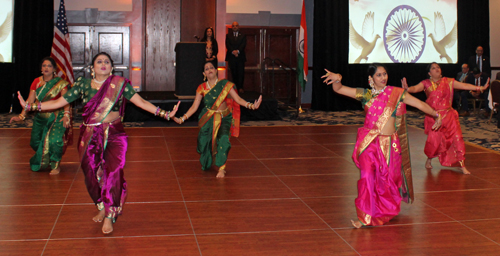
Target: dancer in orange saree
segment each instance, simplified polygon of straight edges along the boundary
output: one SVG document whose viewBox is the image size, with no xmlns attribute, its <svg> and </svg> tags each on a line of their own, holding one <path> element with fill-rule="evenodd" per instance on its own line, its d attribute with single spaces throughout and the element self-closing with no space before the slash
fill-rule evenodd
<svg viewBox="0 0 500 256">
<path fill-rule="evenodd" d="M 413 190 L 409 149 L 405 118 L 406 104 L 417 108 L 429 115 L 435 116 L 437 120 L 432 129 L 438 129 L 442 120 L 439 114 L 427 104 L 406 93 L 402 88 L 387 86 L 387 73 L 385 67 L 380 64 L 371 64 L 368 69 L 368 79 L 372 89 L 356 88 L 350 88 L 341 84 L 341 75 L 329 72 L 322 77 L 327 84 L 331 84 L 335 92 L 361 101 L 366 114 L 364 126 L 359 128 L 352 158 L 356 165 L 360 170 L 360 178 L 358 182 L 358 196 L 355 200 L 358 220 L 352 222 L 354 227 L 383 225 L 399 214 L 401 200 L 409 203 L 413 201 Z"/>
<path fill-rule="evenodd" d="M 431 130 L 435 120 L 430 116 L 426 116 L 424 121 L 425 133 L 428 135 L 424 151 L 428 158 L 425 167 L 431 169 L 432 167 L 431 162 L 432 158 L 438 157 L 442 166 L 459 167 L 464 174 L 470 174 L 465 165 L 465 147 L 457 111 L 452 108 L 453 94 L 454 89 L 467 90 L 482 92 L 488 88 L 489 84 L 489 78 L 485 86 L 476 86 L 455 81 L 453 78 L 442 77 L 440 66 L 434 62 L 428 65 L 427 70 L 430 78 L 423 81 L 416 85 L 409 88 L 405 78 L 402 79 L 403 87 L 410 93 L 416 93 L 425 90 L 427 97 L 426 102 L 440 113 L 443 118 L 442 128 L 438 130 Z"/>
</svg>

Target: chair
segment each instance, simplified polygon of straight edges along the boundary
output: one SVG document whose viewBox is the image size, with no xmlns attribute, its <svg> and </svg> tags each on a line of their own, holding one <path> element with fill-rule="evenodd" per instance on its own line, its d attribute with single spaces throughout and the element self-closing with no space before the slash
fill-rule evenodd
<svg viewBox="0 0 500 256">
<path fill-rule="evenodd" d="M 489 123 L 490 123 L 494 112 L 498 112 L 500 109 L 500 73 L 497 73 L 497 77 L 495 78 L 498 80 L 493 81 L 490 86 L 490 92 L 492 100 L 492 108 L 488 122 Z M 496 118 L 500 118 L 500 115 L 499 117 Z"/>
<path fill-rule="evenodd" d="M 476 103 L 478 102 L 479 104 L 477 108 L 479 110 L 481 109 L 482 105 L 485 100 L 481 98 L 473 98 L 471 99 L 467 99 L 468 103 L 473 105 L 473 111 L 476 115 L 478 112 L 476 110 Z"/>
</svg>

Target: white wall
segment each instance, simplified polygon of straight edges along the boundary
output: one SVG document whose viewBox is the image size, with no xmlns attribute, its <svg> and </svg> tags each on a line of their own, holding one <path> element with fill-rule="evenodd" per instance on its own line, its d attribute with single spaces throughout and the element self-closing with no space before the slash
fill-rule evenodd
<svg viewBox="0 0 500 256">
<path fill-rule="evenodd" d="M 84 10 L 87 8 L 97 8 L 101 11 L 132 11 L 132 0 L 81 0 L 75 1 L 69 0 L 65 0 L 65 6 L 66 10 Z M 54 0 L 54 9 L 59 10 L 60 0 Z"/>
<path fill-rule="evenodd" d="M 260 11 L 269 11 L 274 14 L 301 14 L 302 0 L 227 0 L 226 5 L 226 9 L 227 13 L 257 13 Z"/>
</svg>

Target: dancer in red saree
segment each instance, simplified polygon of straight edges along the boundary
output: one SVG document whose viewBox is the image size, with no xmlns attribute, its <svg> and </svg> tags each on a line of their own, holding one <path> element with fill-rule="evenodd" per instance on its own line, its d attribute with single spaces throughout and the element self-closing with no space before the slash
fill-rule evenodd
<svg viewBox="0 0 500 256">
<path fill-rule="evenodd" d="M 453 78 L 442 77 L 440 66 L 434 62 L 428 65 L 427 70 L 430 78 L 423 81 L 416 85 L 409 88 L 405 77 L 402 81 L 403 87 L 410 93 L 416 93 L 425 90 L 427 97 L 426 102 L 440 113 L 443 118 L 442 128 L 438 130 L 431 130 L 435 120 L 430 116 L 426 116 L 424 121 L 425 133 L 428 135 L 424 151 L 428 158 L 425 167 L 431 169 L 431 164 L 432 158 L 438 157 L 442 166 L 459 167 L 464 174 L 470 174 L 465 165 L 465 147 L 457 111 L 452 108 L 453 94 L 454 89 L 467 90 L 482 92 L 488 88 L 489 84 L 489 78 L 485 86 L 476 86 L 455 81 Z"/>
<path fill-rule="evenodd" d="M 359 128 L 352 158 L 356 165 L 360 170 L 360 178 L 358 182 L 358 196 L 355 200 L 358 220 L 352 222 L 354 227 L 383 225 L 399 214 L 401 200 L 409 203 L 413 201 L 413 191 L 410 158 L 406 127 L 406 104 L 417 108 L 429 115 L 433 116 L 437 119 L 432 129 L 438 129 L 441 123 L 441 116 L 427 104 L 415 98 L 399 87 L 386 86 L 388 77 L 385 67 L 380 64 L 371 64 L 368 69 L 368 79 L 372 89 L 358 88 L 351 88 L 340 84 L 341 75 L 332 73 L 327 70 L 327 74 L 322 77 L 327 84 L 331 84 L 335 92 L 361 101 L 366 114 L 364 126 Z"/>
</svg>

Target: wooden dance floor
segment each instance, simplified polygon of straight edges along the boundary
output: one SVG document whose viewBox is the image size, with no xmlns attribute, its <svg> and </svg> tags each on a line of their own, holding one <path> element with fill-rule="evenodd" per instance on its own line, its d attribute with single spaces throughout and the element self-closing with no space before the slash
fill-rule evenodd
<svg viewBox="0 0 500 256">
<path fill-rule="evenodd" d="M 423 151 L 426 136 L 421 129 L 409 128 L 415 193 L 416 199 L 412 205 L 402 203 L 401 213 L 386 225 L 374 228 L 353 229 L 350 220 L 356 217 L 354 202 L 357 192 L 358 171 L 351 159 L 358 126 L 274 126 L 270 127 L 242 127 L 240 138 L 231 138 L 233 145 L 227 166 L 227 178 L 215 179 L 216 171 L 201 172 L 196 149 L 197 128 L 126 128 L 130 140 L 124 175 L 128 183 L 128 196 L 122 216 L 118 218 L 112 234 L 106 236 L 101 233 L 101 224 L 92 222 L 92 218 L 97 212 L 85 188 L 83 176 L 79 168 L 76 146 L 69 148 L 63 159 L 60 175 L 50 176 L 48 172 L 32 172 L 29 168 L 29 160 L 34 153 L 29 146 L 30 129 L 0 129 L 0 255 L 245 255 L 500 255 L 500 154 L 466 143 L 466 163 L 473 175 L 463 175 L 455 169 L 442 167 L 434 160 L 434 169 L 429 171 L 424 168 L 425 158 Z"/>
</svg>

